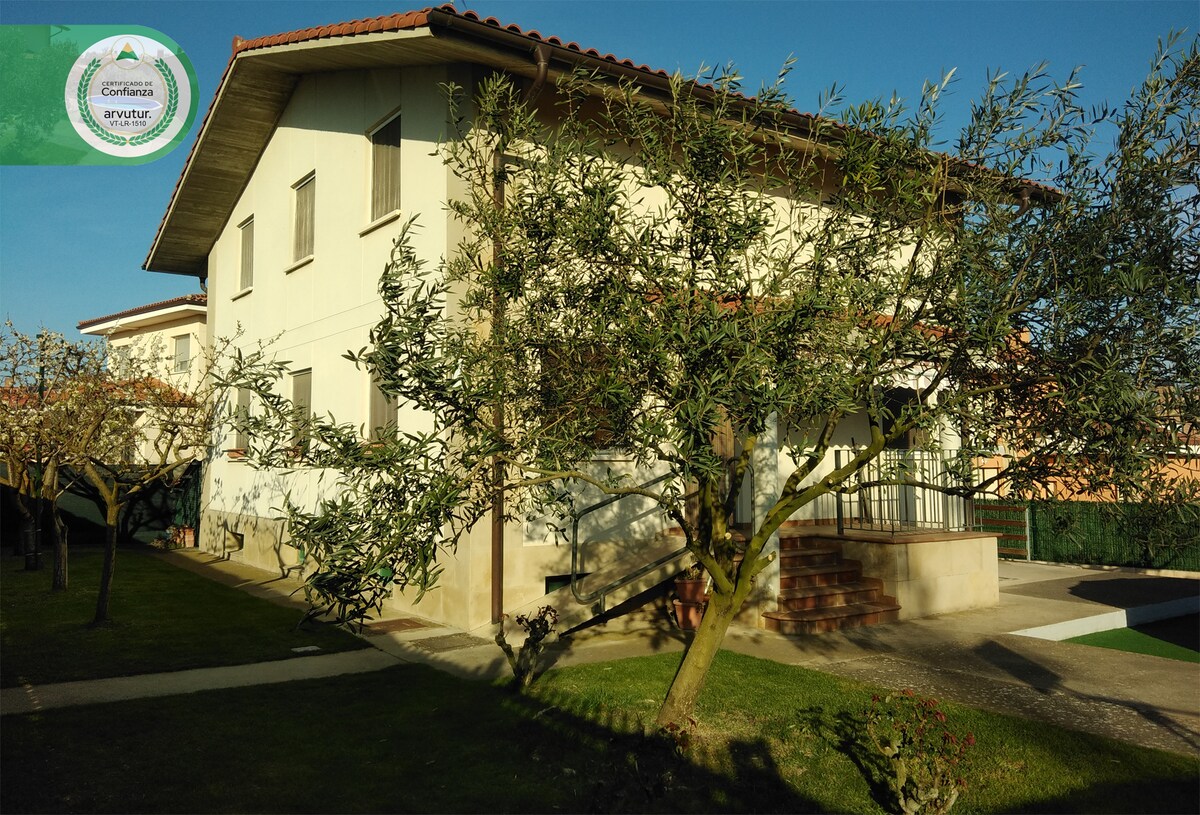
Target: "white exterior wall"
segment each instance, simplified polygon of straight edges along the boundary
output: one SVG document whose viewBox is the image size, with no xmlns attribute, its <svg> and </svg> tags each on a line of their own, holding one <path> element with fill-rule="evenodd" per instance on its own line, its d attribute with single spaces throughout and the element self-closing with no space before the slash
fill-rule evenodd
<svg viewBox="0 0 1200 815">
<path fill-rule="evenodd" d="M 118 318 L 87 329 L 81 333 L 104 336 L 110 366 L 116 363 L 115 357 L 124 354 L 145 364 L 147 368 L 139 368 L 186 393 L 197 393 L 205 370 L 203 355 L 209 341 L 206 314 L 190 306 L 184 309 L 168 308 L 161 315 L 153 312 L 134 315 L 123 320 Z M 140 418 L 142 442 L 136 453 L 142 461 L 155 462 L 159 456 L 154 444 L 158 434 L 144 416 Z M 189 337 L 189 363 L 185 370 L 175 371 L 175 339 L 183 336 Z"/>
<path fill-rule="evenodd" d="M 169 383 L 180 386 L 182 390 L 193 391 L 203 370 L 201 360 L 205 348 L 208 344 L 208 333 L 205 315 L 193 312 L 165 319 L 150 326 L 126 329 L 118 326 L 105 336 L 110 358 L 115 350 L 128 349 L 130 354 L 152 356 L 163 363 L 161 369 L 153 373 Z M 174 368 L 175 338 L 186 335 L 190 338 L 190 363 L 186 372 L 176 372 Z"/>
<path fill-rule="evenodd" d="M 366 423 L 371 387 L 368 376 L 341 357 L 348 349 L 362 348 L 382 311 L 376 286 L 402 222 L 415 214 L 420 216 L 413 242 L 418 255 L 433 264 L 454 249 L 460 228 L 447 219 L 443 203 L 456 194 L 450 173 L 434 153 L 447 134 L 446 103 L 440 85 L 451 80 L 470 88 L 468 70 L 442 66 L 307 75 L 301 80 L 209 257 L 209 323 L 212 337 L 229 337 L 242 328 L 241 348 L 274 338 L 277 357 L 290 361 L 292 370 L 312 370 L 312 409 L 345 422 Z M 314 471 L 291 473 L 261 472 L 220 452 L 207 468 L 201 546 L 265 568 L 287 571 L 299 568 L 274 510 L 287 493 L 297 502 L 312 501 L 336 488 L 336 474 Z M 456 554 L 441 556 L 445 570 L 437 587 L 417 605 L 396 597 L 389 607 L 470 630 L 487 624 L 491 615 L 490 525 L 484 520 L 460 545 Z M 522 607 L 544 595 L 545 578 L 570 572 L 571 547 L 558 544 L 541 523 L 511 523 L 505 529 L 504 609 Z M 665 521 L 629 500 L 590 517 L 580 532 L 588 547 L 581 571 L 598 570 L 634 542 L 649 540 L 662 531 Z M 398 111 L 403 121 L 401 210 L 393 217 L 370 223 L 371 147 L 367 134 Z M 761 476 L 739 506 L 739 521 L 762 517 L 793 468 L 782 430 L 754 459 Z M 312 258 L 298 264 L 293 258 L 294 185 L 315 171 L 316 228 Z M 241 223 L 254 218 L 254 282 L 245 291 L 240 288 Z M 841 447 L 870 439 L 864 414 L 846 417 L 833 442 Z M 403 429 L 426 429 L 426 419 L 412 412 L 399 418 Z M 774 570 L 762 582 L 769 591 L 775 582 Z M 813 477 L 822 477 L 832 464 L 832 457 Z M 230 433 L 220 448 L 235 446 Z"/>
<path fill-rule="evenodd" d="M 447 68 L 413 68 L 308 75 L 300 83 L 209 257 L 209 308 L 213 337 L 232 337 L 240 326 L 244 333 L 237 344 L 246 350 L 275 337 L 274 350 L 294 371 L 312 369 L 312 410 L 350 422 L 367 423 L 371 386 L 368 375 L 341 357 L 343 353 L 367 345 L 369 329 L 383 313 L 376 289 L 402 222 L 413 214 L 421 215 L 413 243 L 419 255 L 436 263 L 454 242 L 442 205 L 449 196 L 449 176 L 439 158 L 430 155 L 446 135 L 446 104 L 439 86 L 453 76 Z M 296 569 L 295 551 L 283 544 L 283 529 L 274 519 L 283 494 L 308 503 L 335 488 L 335 474 L 315 470 L 289 474 L 257 471 L 221 452 L 210 465 L 206 481 L 202 546 L 263 567 L 283 570 Z M 399 112 L 403 130 L 401 208 L 398 214 L 370 223 L 371 151 L 368 132 Z M 415 613 L 463 626 L 480 616 L 469 577 L 477 566 L 473 541 L 468 541 L 442 578 L 443 587 L 429 594 Z M 309 262 L 298 264 L 293 260 L 294 184 L 316 171 L 314 252 Z M 254 280 L 249 289 L 240 289 L 241 223 L 254 218 Z M 400 425 L 417 429 L 426 422 L 418 415 L 401 416 Z M 235 533 L 243 536 L 240 551 L 235 549 Z M 231 433 L 220 447 L 234 447 Z"/>
<path fill-rule="evenodd" d="M 419 218 L 413 248 L 432 265 L 457 245 L 460 228 L 446 217 L 443 203 L 454 195 L 452 176 L 434 152 L 447 135 L 445 98 L 439 85 L 452 79 L 467 87 L 469 77 L 439 66 L 304 76 L 209 257 L 209 311 L 213 337 L 232 337 L 240 327 L 244 333 L 236 344 L 245 350 L 273 338 L 277 358 L 289 361 L 292 371 L 312 370 L 312 409 L 344 422 L 367 423 L 371 387 L 368 375 L 341 357 L 346 351 L 368 345 L 368 332 L 383 313 L 376 289 L 401 224 L 415 213 Z M 225 452 L 235 446 L 230 432 L 207 470 L 200 546 L 270 570 L 292 571 L 300 568 L 274 510 L 288 493 L 294 501 L 311 503 L 336 489 L 336 474 L 312 470 L 292 473 L 258 471 Z M 402 611 L 470 630 L 489 623 L 491 615 L 491 527 L 485 520 L 459 545 L 457 553 L 440 556 L 445 569 L 437 586 L 418 605 L 396 596 L 387 610 Z M 545 525 L 512 523 L 505 529 L 504 608 L 515 608 L 543 596 L 546 577 L 570 571 L 570 548 L 545 535 Z M 370 223 L 371 149 L 367 134 L 398 111 L 402 117 L 402 209 L 393 217 Z M 298 265 L 293 259 L 294 183 L 316 171 L 316 228 L 312 260 Z M 592 560 L 607 559 L 628 536 L 614 533 L 610 519 L 595 518 L 585 531 Z M 254 218 L 254 281 L 247 290 L 240 289 L 241 223 Z M 635 521 L 636 535 L 650 538 L 663 527 L 658 518 Z M 429 429 L 426 418 L 411 412 L 398 417 L 402 429 Z"/>
</svg>

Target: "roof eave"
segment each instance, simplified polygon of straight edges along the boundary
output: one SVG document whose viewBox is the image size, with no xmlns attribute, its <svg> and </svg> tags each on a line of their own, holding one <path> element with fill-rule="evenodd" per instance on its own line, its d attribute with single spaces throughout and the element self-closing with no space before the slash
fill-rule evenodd
<svg viewBox="0 0 1200 815">
<path fill-rule="evenodd" d="M 433 41 L 432 31 L 421 29 L 327 38 L 238 51 L 231 57 L 142 267 L 149 271 L 207 277 L 207 256 L 232 213 L 233 205 L 243 192 L 302 74 L 326 70 L 347 70 L 405 64 L 399 44 L 411 53 L 410 64 L 430 64 L 453 59 L 438 56 L 434 47 L 410 47 L 423 40 Z"/>
<path fill-rule="evenodd" d="M 82 321 L 76 327 L 83 335 L 107 336 L 115 332 L 144 328 L 155 325 L 176 321 L 185 317 L 206 317 L 207 311 L 205 306 L 188 304 L 137 314 L 105 317 Z"/>
<path fill-rule="evenodd" d="M 234 50 L 143 266 L 145 270 L 206 277 L 208 256 L 251 177 L 301 75 L 309 72 L 409 65 L 470 62 L 531 78 L 538 73 L 538 51 L 548 62 L 551 77 L 582 68 L 634 81 L 652 94 L 669 98 L 671 77 L 666 71 L 657 71 L 532 32 L 515 31 L 449 10 L 437 8 L 395 17 L 391 24 L 411 27 L 398 30 L 338 30 L 315 29 L 251 41 L 235 40 Z M 817 118 L 795 110 L 784 114 L 783 123 L 797 139 L 809 140 L 816 130 Z M 1018 190 L 1032 189 L 1034 200 L 1057 193 L 1033 182 L 1015 182 Z M 836 139 L 841 128 L 835 122 L 823 122 L 822 139 Z M 702 96 L 716 94 L 713 88 L 693 83 L 691 91 Z"/>
</svg>

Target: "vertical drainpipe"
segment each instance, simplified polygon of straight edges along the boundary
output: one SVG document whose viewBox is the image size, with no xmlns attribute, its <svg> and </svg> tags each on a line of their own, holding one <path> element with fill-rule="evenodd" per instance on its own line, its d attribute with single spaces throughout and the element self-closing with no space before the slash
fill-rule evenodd
<svg viewBox="0 0 1200 815">
<path fill-rule="evenodd" d="M 492 464 L 493 493 L 491 513 L 491 622 L 499 623 L 503 613 L 504 549 L 504 517 L 505 507 L 503 487 L 504 466 L 499 457 L 495 457 Z M 504 204 L 504 185 L 500 179 L 503 166 L 503 158 L 498 151 L 493 157 L 493 196 L 495 208 L 500 209 Z M 492 332 L 495 337 L 503 330 L 505 314 L 503 296 L 497 287 L 492 295 Z M 497 438 L 503 438 L 505 426 L 505 406 L 502 399 L 498 394 L 494 410 L 494 427 Z M 497 263 L 502 263 L 502 247 L 497 239 L 493 247 L 494 257 Z"/>
<path fill-rule="evenodd" d="M 498 457 L 493 460 L 492 474 L 494 490 L 491 509 L 491 622 L 498 623 L 503 615 L 504 557 L 505 534 L 504 527 L 505 502 L 503 489 L 504 477 L 504 466 Z M 523 101 L 528 104 L 534 101 L 544 86 L 548 71 L 549 61 L 547 48 L 539 43 L 534 49 L 537 71 L 534 81 L 524 92 Z M 498 209 L 504 207 L 504 186 L 501 180 L 505 157 L 498 153 L 493 156 L 494 204 Z M 497 289 L 493 292 L 492 307 L 492 327 L 493 333 L 503 330 L 505 317 L 503 297 Z M 494 407 L 494 428 L 498 439 L 503 437 L 505 428 L 505 406 L 499 398 Z M 498 242 L 493 245 L 494 256 L 500 263 L 503 248 Z"/>
</svg>

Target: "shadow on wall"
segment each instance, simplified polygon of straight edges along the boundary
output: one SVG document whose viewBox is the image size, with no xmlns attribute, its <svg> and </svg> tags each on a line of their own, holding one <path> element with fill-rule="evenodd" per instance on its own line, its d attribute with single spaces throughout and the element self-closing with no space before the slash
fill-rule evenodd
<svg viewBox="0 0 1200 815">
<path fill-rule="evenodd" d="M 263 498 L 278 499 L 287 491 L 280 486 L 280 477 L 276 474 L 269 479 L 256 478 L 251 489 L 234 490 L 218 475 L 211 479 L 199 514 L 203 517 L 200 547 L 225 559 L 235 552 L 244 552 L 240 560 L 252 565 L 285 576 L 301 577 L 304 567 L 297 563 L 297 551 L 286 542 L 287 523 L 276 517 L 277 511 L 266 517 L 258 515 Z"/>
</svg>

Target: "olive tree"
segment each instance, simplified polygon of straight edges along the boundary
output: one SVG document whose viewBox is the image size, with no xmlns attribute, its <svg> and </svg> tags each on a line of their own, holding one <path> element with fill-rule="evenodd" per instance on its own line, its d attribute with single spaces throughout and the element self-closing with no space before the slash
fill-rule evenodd
<svg viewBox="0 0 1200 815">
<path fill-rule="evenodd" d="M 344 491 L 312 509 L 286 504 L 292 542 L 314 566 L 307 587 L 317 608 L 360 620 L 397 585 L 424 591 L 436 582 L 439 556 L 503 494 L 508 513 L 570 513 L 572 489 L 584 483 L 611 495 L 642 495 L 684 532 L 688 550 L 712 580 L 710 601 L 658 716 L 660 725 L 687 719 L 730 623 L 776 555 L 767 544 L 785 520 L 823 495 L 853 493 L 873 483 L 913 483 L 900 469 L 863 478 L 891 443 L 915 434 L 936 450 L 937 428 L 951 427 L 961 436 L 956 483 L 923 485 L 969 495 L 1002 480 L 1017 492 L 1067 474 L 1088 491 L 1145 480 L 1196 425 L 1198 336 L 1196 46 L 1171 43 L 1157 56 L 1147 82 L 1121 107 L 1088 111 L 1077 104 L 1078 80 L 1055 83 L 1044 69 L 991 79 L 951 153 L 934 149 L 946 82 L 928 84 L 915 107 L 894 99 L 848 107 L 835 119 L 791 112 L 781 82 L 748 99 L 731 71 L 716 73 L 704 85 L 675 77 L 665 93 L 592 75 L 568 77 L 536 107 L 503 75 L 481 82 L 470 102 L 450 88 L 460 132 L 442 151 L 463 192 L 447 206 L 466 236 L 448 258 L 432 263 L 416 256 L 404 226 L 379 287 L 385 312 L 366 348 L 346 354 L 401 404 L 431 416 L 432 431 L 409 435 L 394 428 L 372 445 L 361 444 L 361 430 L 331 418 L 306 417 L 300 446 L 293 409 L 272 387 L 284 365 L 261 353 L 240 357 L 229 380 L 258 394 L 258 409 L 237 419 L 255 441 L 250 458 L 263 466 L 310 464 L 339 470 Z M 734 536 L 730 521 L 756 447 L 766 434 L 777 434 L 793 463 L 753 529 Z M 642 470 L 671 476 L 649 487 L 638 475 L 599 474 L 588 464 L 599 448 L 621 448 Z M 834 432 L 850 417 L 866 417 L 869 433 L 847 457 L 833 460 Z M 974 460 L 1004 447 L 1007 466 L 987 479 L 975 477 Z M 902 385 L 910 398 L 888 397 Z"/>
</svg>

